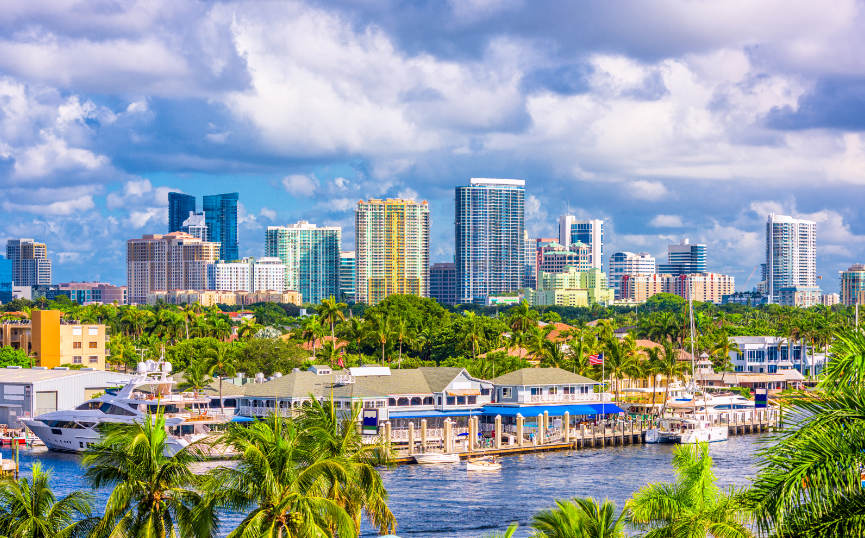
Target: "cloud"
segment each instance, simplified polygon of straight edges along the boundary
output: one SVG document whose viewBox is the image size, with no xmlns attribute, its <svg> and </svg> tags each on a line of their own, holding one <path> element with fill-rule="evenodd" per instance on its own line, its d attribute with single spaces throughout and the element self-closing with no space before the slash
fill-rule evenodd
<svg viewBox="0 0 865 538">
<path fill-rule="evenodd" d="M 658 201 L 668 196 L 669 192 L 664 184 L 656 181 L 638 180 L 630 182 L 624 186 L 627 195 L 638 200 L 653 201 Z"/>
<path fill-rule="evenodd" d="M 315 194 L 317 187 L 317 180 L 313 177 L 307 175 L 297 174 L 291 174 L 283 178 L 281 182 L 286 191 L 295 196 L 309 197 Z"/>
<path fill-rule="evenodd" d="M 677 215 L 657 214 L 649 223 L 652 227 L 664 228 L 683 227 L 683 222 L 681 217 Z"/>
<path fill-rule="evenodd" d="M 264 218 L 271 220 L 275 220 L 277 215 L 275 211 L 266 207 L 262 207 L 260 210 L 260 215 Z"/>
</svg>

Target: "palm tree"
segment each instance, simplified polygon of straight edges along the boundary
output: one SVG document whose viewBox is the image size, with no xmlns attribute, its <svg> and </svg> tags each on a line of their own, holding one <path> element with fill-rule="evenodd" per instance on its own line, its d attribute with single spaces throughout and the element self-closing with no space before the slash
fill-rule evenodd
<svg viewBox="0 0 865 538">
<path fill-rule="evenodd" d="M 335 342 L 335 324 L 340 321 L 345 321 L 345 316 L 343 313 L 343 309 L 347 308 L 348 304 L 335 301 L 334 296 L 330 296 L 329 298 L 323 299 L 317 309 L 318 317 L 322 322 L 330 324 L 332 341 L 333 339 Z"/>
<path fill-rule="evenodd" d="M 537 531 L 534 536 L 541 538 L 616 538 L 625 537 L 624 533 L 626 510 L 616 514 L 616 505 L 611 501 L 605 500 L 600 505 L 593 498 L 575 498 L 571 501 L 556 500 L 557 508 L 541 511 L 533 516 L 532 527 Z"/>
<path fill-rule="evenodd" d="M 247 514 L 237 527 L 228 534 L 229 538 L 260 536 L 269 538 L 351 536 L 356 536 L 358 531 L 351 516 L 330 494 L 333 487 L 346 483 L 348 471 L 342 461 L 327 457 L 316 458 L 309 453 L 303 432 L 294 421 L 284 419 L 274 414 L 265 421 L 258 421 L 246 427 L 230 426 L 222 441 L 241 455 L 236 465 L 231 467 L 218 467 L 211 472 L 207 482 L 208 504 Z"/>
<path fill-rule="evenodd" d="M 311 343 L 313 356 L 316 355 L 318 337 L 320 337 L 323 328 L 320 322 L 320 318 L 315 315 L 306 317 L 302 326 L 302 337 L 307 343 Z"/>
<path fill-rule="evenodd" d="M 340 353 L 339 349 L 335 345 L 333 341 L 325 341 L 316 356 L 324 362 L 333 366 L 334 363 L 338 361 Z"/>
<path fill-rule="evenodd" d="M 653 414 L 655 409 L 656 395 L 656 382 L 658 375 L 663 373 L 663 362 L 661 358 L 661 347 L 648 347 L 643 349 L 647 355 L 647 359 L 643 361 L 644 369 L 643 373 L 651 379 L 652 397 L 651 401 Z"/>
<path fill-rule="evenodd" d="M 179 386 L 180 390 L 193 390 L 196 397 L 205 388 L 213 381 L 210 375 L 210 365 L 206 362 L 200 359 L 191 361 L 183 372 L 183 381 Z"/>
<path fill-rule="evenodd" d="M 398 362 L 398 368 L 401 367 L 401 361 L 403 342 L 411 338 L 411 328 L 407 319 L 405 316 L 400 316 L 397 321 L 393 329 L 393 335 L 398 342 L 399 349 Z"/>
<path fill-rule="evenodd" d="M 52 491 L 50 485 L 51 470 L 44 470 L 38 461 L 33 464 L 31 471 L 31 478 L 7 479 L 0 481 L 0 535 L 12 537 L 43 538 L 88 536 L 98 519 L 92 517 L 92 493 L 82 491 L 75 491 L 58 500 Z"/>
<path fill-rule="evenodd" d="M 718 339 L 710 351 L 710 356 L 712 357 L 713 367 L 716 372 L 727 372 L 732 370 L 730 355 L 732 353 L 741 354 L 741 348 L 727 336 L 726 332 L 721 332 Z M 778 360 L 780 360 L 780 349 L 778 355 Z M 779 338 L 779 348 L 781 340 Z"/>
<path fill-rule="evenodd" d="M 223 342 L 216 342 L 216 346 L 209 350 L 208 357 L 211 359 L 209 371 L 210 375 L 217 377 L 219 386 L 220 412 L 224 415 L 223 387 L 223 379 L 226 377 L 232 377 L 236 375 L 236 357 L 234 353 L 234 349 L 231 344 Z"/>
<path fill-rule="evenodd" d="M 392 532 L 396 526 L 396 519 L 386 504 L 388 495 L 376 467 L 387 463 L 391 457 L 385 444 L 365 443 L 357 427 L 361 408 L 355 405 L 350 415 L 341 417 L 332 398 L 326 401 L 312 400 L 310 407 L 306 408 L 299 419 L 299 425 L 303 432 L 307 451 L 315 456 L 316 460 L 331 459 L 340 462 L 346 471 L 346 481 L 331 488 L 330 495 L 352 518 L 359 532 L 362 514 L 366 514 L 367 518 L 382 534 Z"/>
<path fill-rule="evenodd" d="M 484 335 L 483 327 L 481 318 L 474 312 L 464 311 L 463 336 L 463 340 L 468 343 L 471 350 L 473 361 L 477 358 L 479 347 Z"/>
<path fill-rule="evenodd" d="M 761 452 L 761 468 L 748 495 L 761 529 L 778 537 L 796 537 L 814 538 L 826 536 L 840 537 L 865 535 L 865 490 L 861 485 L 860 471 L 865 465 L 865 334 L 849 329 L 838 332 L 832 350 L 833 359 L 827 366 L 816 392 L 812 397 L 792 398 L 783 429 L 774 435 L 773 443 Z"/>
<path fill-rule="evenodd" d="M 149 415 L 141 422 L 105 425 L 103 441 L 88 448 L 81 463 L 86 467 L 85 475 L 93 488 L 114 487 L 107 501 L 104 515 L 96 530 L 96 535 L 133 536 L 144 538 L 160 538 L 177 535 L 206 538 L 215 533 L 216 516 L 196 490 L 200 480 L 190 471 L 190 464 L 199 458 L 190 447 L 186 447 L 169 456 L 165 418 L 161 413 L 157 415 Z"/>
<path fill-rule="evenodd" d="M 381 346 L 381 365 L 385 364 L 385 350 L 388 342 L 389 342 L 393 332 L 391 320 L 388 316 L 380 313 L 376 313 L 370 316 L 369 320 L 371 323 L 370 334 L 376 342 L 377 344 Z"/>
<path fill-rule="evenodd" d="M 541 358 L 541 365 L 547 367 L 560 368 L 564 363 L 566 359 L 566 356 L 561 343 L 554 341 L 545 339 L 543 343 L 543 350 Z"/>
<path fill-rule="evenodd" d="M 616 401 L 620 401 L 620 384 L 619 380 L 623 378 L 630 369 L 635 359 L 635 350 L 629 349 L 629 345 L 614 336 L 610 336 L 604 344 L 604 366 L 611 379 L 615 381 L 615 387 Z"/>
<path fill-rule="evenodd" d="M 255 336 L 262 328 L 262 326 L 250 320 L 243 322 L 237 329 L 237 335 L 239 339 L 245 340 L 249 340 Z"/>
<path fill-rule="evenodd" d="M 733 489 L 722 491 L 716 486 L 707 444 L 703 443 L 699 445 L 681 445 L 674 448 L 673 464 L 677 478 L 675 482 L 649 484 L 636 492 L 628 502 L 631 524 L 648 531 L 644 536 L 652 538 L 685 536 L 684 537 L 746 538 L 753 536 L 748 527 L 749 513 L 741 501 L 741 493 Z"/>
</svg>

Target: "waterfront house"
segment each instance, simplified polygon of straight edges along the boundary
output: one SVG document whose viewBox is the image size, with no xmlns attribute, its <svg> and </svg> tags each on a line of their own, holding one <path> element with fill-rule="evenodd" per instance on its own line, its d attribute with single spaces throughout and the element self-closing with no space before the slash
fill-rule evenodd
<svg viewBox="0 0 865 538">
<path fill-rule="evenodd" d="M 534 405 L 540 403 L 556 403 L 583 402 L 597 400 L 599 396 L 594 393 L 594 389 L 599 383 L 583 376 L 558 368 L 524 368 L 497 377 L 492 380 L 496 390 L 496 405 Z"/>
<path fill-rule="evenodd" d="M 749 373 L 777 373 L 782 367 L 781 362 L 788 362 L 802 374 L 812 372 L 816 375 L 823 369 L 826 361 L 825 354 L 815 353 L 812 360 L 812 351 L 807 345 L 803 346 L 802 341 L 791 341 L 787 337 L 767 336 L 737 336 L 729 338 L 740 350 L 730 352 L 730 360 L 736 372 Z"/>
</svg>

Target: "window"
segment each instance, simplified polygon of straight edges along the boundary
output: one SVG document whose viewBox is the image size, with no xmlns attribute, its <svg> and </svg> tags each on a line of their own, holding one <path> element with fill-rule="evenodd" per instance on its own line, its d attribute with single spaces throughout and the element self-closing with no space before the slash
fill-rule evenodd
<svg viewBox="0 0 865 538">
<path fill-rule="evenodd" d="M 74 356 L 73 359 L 73 364 L 82 364 L 82 357 L 80 356 Z"/>
<path fill-rule="evenodd" d="M 433 405 L 433 398 L 431 397 L 424 397 L 423 401 L 423 405 Z"/>
<path fill-rule="evenodd" d="M 81 349 L 82 347 L 82 342 L 73 342 L 73 349 Z"/>
<path fill-rule="evenodd" d="M 512 388 L 510 387 L 504 387 L 502 388 L 501 389 L 501 398 L 511 398 L 512 396 Z"/>
<path fill-rule="evenodd" d="M 468 396 L 468 404 L 473 405 L 475 405 L 477 402 L 477 396 L 471 395 L 473 396 Z"/>
<path fill-rule="evenodd" d="M 481 391 L 481 395 L 486 396 L 490 395 L 490 389 L 488 388 L 481 388 L 480 393 Z"/>
<path fill-rule="evenodd" d="M 460 405 L 465 405 L 466 401 L 466 397 L 464 396 L 458 396 L 457 399 L 457 404 Z"/>
<path fill-rule="evenodd" d="M 73 336 L 81 336 L 82 334 L 82 329 L 79 325 L 79 327 L 74 327 L 72 328 L 72 332 Z"/>
<path fill-rule="evenodd" d="M 455 403 L 455 397 L 451 396 L 447 396 L 446 399 L 446 404 L 449 405 L 454 405 Z"/>
<path fill-rule="evenodd" d="M 93 336 L 99 335 L 98 334 L 98 328 L 94 327 L 88 327 L 88 335 Z"/>
<path fill-rule="evenodd" d="M 530 389 L 530 393 L 532 396 L 536 396 L 541 394 L 541 388 L 539 387 L 533 387 Z"/>
<path fill-rule="evenodd" d="M 391 406 L 396 406 L 396 399 L 394 398 L 389 398 L 388 401 L 388 405 Z"/>
<path fill-rule="evenodd" d="M 98 343 L 94 341 L 92 341 L 88 343 L 89 350 L 90 349 L 97 349 L 98 347 Z"/>
<path fill-rule="evenodd" d="M 556 395 L 558 390 L 558 387 L 554 386 L 550 386 L 548 392 L 551 395 Z"/>
<path fill-rule="evenodd" d="M 419 397 L 413 397 L 412 399 L 411 397 L 410 405 L 414 406 L 423 404 L 422 403 L 422 399 Z"/>
<path fill-rule="evenodd" d="M 409 401 L 408 398 L 402 397 L 397 400 L 397 406 L 405 406 L 409 405 Z"/>
<path fill-rule="evenodd" d="M 97 363 L 98 363 L 98 356 L 89 356 L 88 358 L 88 362 L 92 364 Z"/>
</svg>

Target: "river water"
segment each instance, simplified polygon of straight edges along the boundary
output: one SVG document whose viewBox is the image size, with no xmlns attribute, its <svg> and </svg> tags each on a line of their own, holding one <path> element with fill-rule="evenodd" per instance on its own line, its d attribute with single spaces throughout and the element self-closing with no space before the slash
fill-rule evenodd
<svg viewBox="0 0 865 538">
<path fill-rule="evenodd" d="M 517 536 L 524 537 L 530 534 L 528 525 L 533 514 L 554 504 L 554 499 L 566 499 L 576 496 L 590 496 L 598 499 L 609 498 L 621 507 L 634 491 L 647 483 L 673 480 L 672 445 L 634 445 L 630 446 L 523 455 L 502 458 L 503 470 L 491 473 L 467 473 L 463 465 L 437 466 L 403 465 L 381 471 L 390 496 L 389 504 L 398 521 L 397 534 L 401 537 L 481 537 L 504 529 L 513 521 L 519 522 L 520 526 Z M 732 437 L 727 441 L 709 445 L 720 486 L 746 486 L 756 471 L 757 450 L 765 444 L 766 436 L 749 435 Z M 52 486 L 58 495 L 86 488 L 79 456 L 42 451 L 32 453 L 21 450 L 22 473 L 27 473 L 35 460 L 52 469 Z M 96 491 L 98 506 L 103 506 L 109 491 Z M 228 531 L 239 516 L 224 518 Z M 12 457 L 9 449 L 3 449 L 3 458 Z M 363 536 L 374 536 L 375 532 L 367 531 Z M 202 464 L 202 469 L 217 463 Z"/>
</svg>

